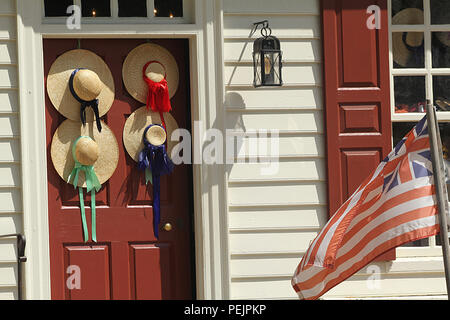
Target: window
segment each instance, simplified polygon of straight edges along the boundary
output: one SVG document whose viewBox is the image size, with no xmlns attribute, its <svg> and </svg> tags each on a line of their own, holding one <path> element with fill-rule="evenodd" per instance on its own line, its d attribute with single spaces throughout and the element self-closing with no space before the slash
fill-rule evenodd
<svg viewBox="0 0 450 320">
<path fill-rule="evenodd" d="M 424 115 L 427 99 L 433 102 L 437 109 L 444 155 L 447 165 L 450 171 L 450 0 L 390 0 L 390 7 L 391 81 L 391 97 L 393 129 L 393 145 L 397 144 L 414 126 Z M 405 244 L 409 247 L 435 247 L 440 245 L 440 240 L 438 236 Z M 450 183 L 450 178 L 446 181 Z"/>
<path fill-rule="evenodd" d="M 450 120 L 450 5 L 450 1 L 444 0 L 391 0 L 391 62 L 393 121 L 416 121 L 422 117 L 425 110 L 426 99 L 430 99 L 437 106 L 438 120 Z"/>
<path fill-rule="evenodd" d="M 186 23 L 193 23 L 188 20 L 193 14 L 193 6 L 194 0 L 43 0 L 44 6 L 44 16 L 47 18 L 65 17 L 73 13 L 67 13 L 68 6 L 76 5 L 81 8 L 82 17 L 87 19 L 91 23 L 95 22 L 98 23 L 111 21 L 113 19 L 122 20 L 128 18 L 139 18 L 142 23 L 155 22 Z"/>
<path fill-rule="evenodd" d="M 57 17 L 70 15 L 67 12 L 67 8 L 72 5 L 74 4 L 72 0 L 46 0 L 44 1 L 44 5 L 45 15 L 48 17 Z"/>
</svg>

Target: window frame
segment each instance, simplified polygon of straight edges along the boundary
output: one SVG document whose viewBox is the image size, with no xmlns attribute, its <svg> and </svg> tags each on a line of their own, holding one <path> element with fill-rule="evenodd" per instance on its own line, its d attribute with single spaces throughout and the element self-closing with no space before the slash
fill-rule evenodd
<svg viewBox="0 0 450 320">
<path fill-rule="evenodd" d="M 183 6 L 183 17 L 154 17 L 154 0 L 146 0 L 147 12 L 147 17 L 118 17 L 119 9 L 118 0 L 110 0 L 111 17 L 81 17 L 81 23 L 84 24 L 195 24 L 195 12 L 194 8 L 195 2 L 194 0 L 182 0 Z M 44 0 L 41 0 L 42 6 L 42 24 L 65 24 L 68 17 L 46 17 L 45 14 Z M 78 5 L 81 9 L 81 0 L 73 0 L 73 4 Z"/>
<path fill-rule="evenodd" d="M 432 77 L 437 75 L 450 76 L 450 68 L 432 68 L 432 32 L 450 32 L 450 24 L 431 25 L 431 6 L 429 0 L 423 0 L 424 25 L 392 25 L 392 0 L 388 0 L 389 53 L 390 90 L 391 108 L 391 121 L 393 126 L 397 122 L 416 122 L 420 120 L 424 117 L 425 113 L 412 112 L 406 113 L 395 113 L 395 105 L 394 76 L 425 76 L 426 98 L 434 102 Z M 395 32 L 424 32 L 424 68 L 394 68 L 392 44 L 392 34 Z M 436 235 L 428 238 L 429 242 L 427 246 L 398 247 L 396 251 L 398 257 L 429 257 L 442 256 L 442 250 L 441 246 L 436 244 Z M 450 111 L 448 112 L 437 112 L 437 121 L 444 122 L 450 121 Z"/>
<path fill-rule="evenodd" d="M 392 25 L 392 0 L 388 0 L 389 46 L 390 89 L 391 93 L 390 97 L 391 101 L 391 118 L 392 122 L 402 122 L 419 121 L 424 115 L 424 113 L 411 112 L 409 113 L 395 113 L 394 77 L 395 76 L 425 76 L 426 98 L 434 102 L 432 76 L 450 76 L 450 68 L 432 68 L 432 32 L 450 32 L 450 24 L 431 25 L 431 8 L 429 0 L 423 0 L 424 18 L 424 25 Z M 424 68 L 394 68 L 392 46 L 392 32 L 424 32 L 424 37 L 425 63 Z M 437 117 L 438 121 L 450 121 L 450 111 L 448 112 L 437 112 Z"/>
</svg>

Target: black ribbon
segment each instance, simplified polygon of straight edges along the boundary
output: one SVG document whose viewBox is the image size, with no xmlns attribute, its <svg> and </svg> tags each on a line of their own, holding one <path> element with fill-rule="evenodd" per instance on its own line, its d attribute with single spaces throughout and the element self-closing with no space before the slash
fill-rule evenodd
<svg viewBox="0 0 450 320">
<path fill-rule="evenodd" d="M 71 93 L 76 100 L 81 104 L 80 111 L 80 118 L 83 125 L 87 124 L 86 123 L 86 110 L 87 106 L 92 108 L 94 113 L 97 126 L 99 132 L 101 132 L 102 128 L 101 122 L 100 120 L 99 111 L 98 107 L 99 103 L 98 99 L 94 99 L 90 101 L 87 101 L 80 98 L 76 93 L 74 89 L 73 84 L 74 77 L 78 71 L 83 69 L 85 68 L 78 68 L 73 71 L 70 77 L 69 82 L 69 88 Z"/>
</svg>

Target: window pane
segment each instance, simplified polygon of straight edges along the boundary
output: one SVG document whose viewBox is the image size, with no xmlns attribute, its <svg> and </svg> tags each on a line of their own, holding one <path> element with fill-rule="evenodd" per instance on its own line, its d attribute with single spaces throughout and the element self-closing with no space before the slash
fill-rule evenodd
<svg viewBox="0 0 450 320">
<path fill-rule="evenodd" d="M 432 32 L 432 48 L 433 68 L 450 68 L 450 32 Z"/>
<path fill-rule="evenodd" d="M 395 113 L 420 112 L 424 112 L 426 104 L 425 81 L 425 76 L 398 76 L 394 78 L 394 86 L 395 108 Z"/>
<path fill-rule="evenodd" d="M 401 24 L 424 24 L 423 11 L 423 0 L 392 0 L 392 25 Z"/>
<path fill-rule="evenodd" d="M 119 0 L 118 2 L 118 6 L 119 10 L 118 15 L 120 17 L 146 17 L 147 15 L 147 9 L 146 0 Z"/>
<path fill-rule="evenodd" d="M 450 1 L 446 0 L 430 0 L 431 16 L 431 23 L 434 24 L 450 24 Z"/>
<path fill-rule="evenodd" d="M 67 16 L 71 15 L 71 13 L 67 14 L 67 8 L 71 5 L 73 5 L 73 0 L 45 0 L 44 2 L 45 16 L 48 17 L 54 17 Z"/>
<path fill-rule="evenodd" d="M 154 11 L 155 17 L 182 17 L 183 15 L 183 11 L 182 0 L 154 0 Z"/>
<path fill-rule="evenodd" d="M 450 111 L 450 76 L 433 76 L 433 89 L 434 103 L 436 106 L 437 111 Z"/>
<path fill-rule="evenodd" d="M 424 34 L 421 32 L 394 32 L 392 35 L 392 47 L 394 64 L 394 68 L 424 68 Z"/>
<path fill-rule="evenodd" d="M 111 17 L 110 0 L 82 0 L 81 5 L 82 3 L 82 16 L 85 17 Z"/>
</svg>

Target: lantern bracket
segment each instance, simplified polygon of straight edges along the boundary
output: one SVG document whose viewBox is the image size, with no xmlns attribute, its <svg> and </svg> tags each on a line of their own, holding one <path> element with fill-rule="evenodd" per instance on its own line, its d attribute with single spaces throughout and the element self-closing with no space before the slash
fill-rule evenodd
<svg viewBox="0 0 450 320">
<path fill-rule="evenodd" d="M 270 37 L 272 33 L 272 31 L 270 27 L 269 28 L 269 24 L 268 20 L 265 20 L 261 21 L 253 23 L 254 27 L 254 32 L 253 30 L 252 34 L 257 31 L 258 26 L 262 25 L 261 31 L 261 35 L 265 38 Z"/>
</svg>

